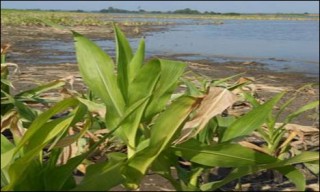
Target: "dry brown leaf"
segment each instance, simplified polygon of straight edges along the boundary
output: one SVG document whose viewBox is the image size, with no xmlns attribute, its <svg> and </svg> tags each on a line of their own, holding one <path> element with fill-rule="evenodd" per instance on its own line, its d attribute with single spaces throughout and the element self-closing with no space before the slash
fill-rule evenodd
<svg viewBox="0 0 320 192">
<path fill-rule="evenodd" d="M 67 147 L 68 146 L 75 142 L 76 142 L 76 141 L 78 138 L 78 134 L 72 134 L 74 135 L 69 135 L 63 138 L 56 143 L 54 147 L 57 148 Z"/>
<path fill-rule="evenodd" d="M 243 146 L 244 147 L 245 147 L 256 150 L 257 151 L 259 151 L 266 154 L 269 154 L 267 150 L 266 150 L 261 147 L 249 142 L 245 141 L 242 141 L 238 143 Z"/>
<path fill-rule="evenodd" d="M 69 90 L 64 87 L 58 92 L 62 95 L 62 96 L 64 99 L 72 97 L 73 95 Z"/>
<path fill-rule="evenodd" d="M 27 130 L 23 127 L 21 119 L 18 118 L 18 116 L 14 116 L 10 126 L 11 126 L 10 129 L 13 135 L 18 137 L 21 138 L 22 138 L 26 131 Z"/>
<path fill-rule="evenodd" d="M 1 54 L 6 54 L 8 50 L 11 46 L 11 44 L 7 43 L 8 44 L 1 45 Z"/>
<path fill-rule="evenodd" d="M 319 129 L 311 126 L 306 126 L 290 123 L 292 124 L 286 124 L 284 128 L 288 130 L 298 130 L 304 133 L 305 134 L 315 133 L 319 133 Z M 283 124 L 281 123 L 277 123 L 276 122 L 275 127 L 279 127 Z"/>
<path fill-rule="evenodd" d="M 253 77 L 241 77 L 237 80 L 237 84 L 240 84 L 250 82 L 254 82 L 255 80 L 255 78 Z"/>
<path fill-rule="evenodd" d="M 69 145 L 63 148 L 63 150 L 59 157 L 57 164 L 59 165 L 63 165 L 67 163 L 68 160 L 76 156 L 76 154 L 78 150 L 77 144 L 74 142 Z M 71 129 L 69 129 L 68 132 L 68 134 L 72 136 L 75 135 L 74 131 Z"/>
<path fill-rule="evenodd" d="M 81 164 L 77 167 L 78 170 L 84 174 L 86 173 L 86 167 L 83 163 Z"/>
<path fill-rule="evenodd" d="M 204 128 L 211 118 L 219 114 L 220 114 L 229 107 L 233 105 L 237 100 L 237 96 L 235 95 L 231 92 L 229 90 L 217 87 L 211 87 L 207 95 L 205 95 L 200 105 L 199 106 L 197 113 L 193 119 L 185 124 L 184 128 L 183 126 L 181 137 L 174 143 L 179 143 L 183 141 L 196 135 L 197 134 Z"/>
<path fill-rule="evenodd" d="M 13 118 L 17 115 L 17 112 L 13 110 L 7 113 L 3 116 L 1 118 L 1 131 L 2 133 L 5 129 L 10 128 L 10 126 L 12 123 Z"/>
<path fill-rule="evenodd" d="M 256 89 L 259 90 L 263 90 L 269 92 L 278 93 L 286 91 L 288 91 L 292 90 L 292 88 L 286 87 L 277 87 L 264 84 L 254 84 L 256 85 Z"/>
<path fill-rule="evenodd" d="M 73 89 L 74 82 L 76 77 L 74 75 L 70 75 L 68 76 L 60 79 L 67 82 L 68 82 L 71 88 Z"/>
<path fill-rule="evenodd" d="M 286 139 L 280 146 L 279 148 L 283 148 L 284 147 L 290 142 L 291 142 L 291 139 L 292 141 L 297 134 L 298 134 L 297 131 L 292 131 Z"/>
</svg>

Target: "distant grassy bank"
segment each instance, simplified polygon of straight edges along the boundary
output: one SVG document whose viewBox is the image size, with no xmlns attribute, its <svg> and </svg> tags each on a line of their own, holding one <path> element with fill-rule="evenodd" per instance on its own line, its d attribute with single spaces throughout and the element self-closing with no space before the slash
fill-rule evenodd
<svg viewBox="0 0 320 192">
<path fill-rule="evenodd" d="M 81 10 L 73 11 L 52 11 L 30 10 L 21 10 L 5 9 L 1 9 L 1 26 L 44 26 L 44 24 L 36 18 L 49 19 L 57 23 L 67 26 L 101 26 L 110 25 L 111 21 L 115 19 L 123 18 L 123 21 L 119 22 L 124 22 L 128 25 L 167 25 L 168 22 L 157 21 L 153 22 L 134 22 L 130 21 L 130 18 L 135 18 L 178 19 L 187 19 L 189 18 L 194 19 L 231 20 L 229 19 L 240 20 L 319 20 L 319 14 L 234 14 L 202 14 L 183 14 L 183 11 L 179 13 L 165 13 L 167 14 L 159 13 L 123 13 L 117 14 L 113 13 L 91 12 L 85 12 Z"/>
</svg>

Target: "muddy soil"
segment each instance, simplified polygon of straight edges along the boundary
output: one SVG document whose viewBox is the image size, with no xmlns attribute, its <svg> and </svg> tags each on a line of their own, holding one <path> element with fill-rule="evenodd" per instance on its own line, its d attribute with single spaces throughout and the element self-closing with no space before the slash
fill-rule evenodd
<svg viewBox="0 0 320 192">
<path fill-rule="evenodd" d="M 111 25 L 107 25 L 105 26 L 83 26 L 67 27 L 66 30 L 58 29 L 52 27 L 28 26 L 1 26 L 1 44 L 6 43 L 11 43 L 14 47 L 18 48 L 20 43 L 29 40 L 33 41 L 50 40 L 68 41 L 72 41 L 72 37 L 68 29 L 71 29 L 86 36 L 86 37 L 94 39 L 113 39 L 114 37 L 113 29 Z M 165 25 L 147 25 L 133 26 L 119 25 L 128 38 L 141 37 L 148 32 L 151 32 L 167 30 L 170 24 Z"/>
<path fill-rule="evenodd" d="M 261 64 L 253 62 L 239 62 L 211 63 L 207 61 L 196 61 L 190 62 L 186 61 L 188 64 L 188 69 L 212 79 L 219 79 L 242 73 L 242 77 L 253 79 L 254 89 L 258 98 L 262 100 L 267 100 L 276 94 L 282 91 L 286 91 L 287 93 L 281 104 L 294 95 L 298 98 L 285 110 L 285 115 L 293 112 L 304 105 L 308 103 L 319 99 L 319 77 L 307 77 L 302 74 L 294 73 L 283 73 L 265 70 Z M 72 63 L 50 64 L 43 64 L 35 65 L 23 63 L 19 65 L 19 72 L 10 76 L 15 87 L 12 91 L 15 93 L 32 88 L 39 84 L 65 77 L 71 75 L 75 77 L 74 88 L 81 92 L 87 90 L 83 83 L 76 64 Z M 72 41 L 70 34 L 49 28 L 38 28 L 34 29 L 29 27 L 1 27 L 1 43 L 8 43 L 12 44 L 12 51 L 25 52 L 32 54 L 33 49 L 30 45 L 33 41 L 48 40 L 57 40 Z M 276 191 L 281 190 L 294 191 L 294 186 L 285 180 L 279 183 L 273 182 L 269 173 L 260 173 L 253 176 L 243 178 L 242 190 L 256 190 Z M 141 191 L 172 191 L 173 189 L 169 182 L 158 176 L 151 173 L 145 177 L 140 189 Z M 310 126 L 314 128 L 319 128 L 319 109 L 305 113 L 293 121 L 293 123 L 305 126 Z M 93 27 L 89 29 L 80 27 L 76 30 L 91 38 L 113 38 L 113 31 L 109 28 Z M 301 165 L 298 165 L 305 174 L 308 181 L 309 191 L 319 191 L 319 177 L 314 175 Z M 139 33 L 134 32 L 133 27 L 122 28 L 128 37 L 139 37 L 148 31 L 159 30 L 165 30 L 165 27 L 149 27 L 141 27 Z M 212 180 L 219 179 L 223 174 L 212 171 L 211 176 Z M 235 182 L 221 189 L 222 190 L 231 190 L 235 188 Z M 309 83 L 317 84 L 306 88 L 296 91 L 301 87 Z M 314 143 L 313 150 L 319 151 L 319 141 Z M 174 59 L 176 56 L 163 56 L 162 58 Z M 114 191 L 124 190 L 122 187 L 116 187 Z M 312 140 L 319 137 L 319 132 L 317 135 L 313 135 Z"/>
</svg>

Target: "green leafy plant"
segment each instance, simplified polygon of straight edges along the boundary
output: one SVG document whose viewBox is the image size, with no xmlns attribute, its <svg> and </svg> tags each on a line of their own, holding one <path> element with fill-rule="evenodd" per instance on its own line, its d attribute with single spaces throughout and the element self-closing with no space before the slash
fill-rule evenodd
<svg viewBox="0 0 320 192">
<path fill-rule="evenodd" d="M 90 94 L 83 96 L 77 94 L 57 102 L 54 106 L 34 117 L 21 138 L 11 141 L 2 136 L 1 143 L 1 162 L 2 184 L 3 190 L 71 190 L 75 191 L 94 190 L 109 190 L 116 186 L 121 185 L 129 189 L 137 189 L 147 172 L 151 171 L 165 178 L 178 190 L 214 190 L 233 180 L 250 174 L 268 169 L 275 169 L 292 181 L 300 191 L 305 189 L 305 178 L 293 165 L 297 163 L 320 161 L 316 152 L 304 152 L 288 159 L 284 159 L 243 146 L 238 142 L 260 128 L 268 120 L 273 108 L 284 95 L 279 94 L 263 104 L 258 105 L 242 117 L 234 118 L 220 116 L 239 99 L 230 91 L 242 85 L 222 86 L 226 79 L 219 81 L 202 81 L 199 86 L 190 81 L 182 78 L 186 63 L 155 58 L 145 62 L 144 56 L 145 46 L 143 38 L 134 55 L 128 41 L 120 29 L 114 24 L 116 44 L 116 66 L 111 58 L 97 45 L 77 32 L 72 31 L 74 39 L 79 69 L 84 82 L 90 90 Z M 64 148 L 78 142 L 84 135 L 92 129 L 97 121 L 95 114 L 99 114 L 99 127 L 106 132 L 84 151 L 80 151 L 61 164 L 60 158 Z M 112 151 L 107 153 L 107 158 L 98 163 L 89 160 L 100 145 L 110 139 L 125 146 L 126 151 Z M 232 168 L 232 172 L 225 178 L 219 181 L 203 183 L 199 181 L 199 177 L 209 169 L 214 167 L 223 167 Z M 80 182 L 76 183 L 73 174 L 76 169 L 87 161 L 85 175 Z M 77 127 L 79 131 L 73 135 L 67 132 Z M 68 114 L 55 118 L 51 117 L 66 111 Z M 32 93 L 28 92 L 19 95 L 32 97 Z M 213 140 L 212 136 L 218 132 L 218 140 Z M 186 89 L 179 89 L 180 84 L 185 85 Z M 172 166 L 177 173 L 176 177 L 172 170 Z"/>
</svg>

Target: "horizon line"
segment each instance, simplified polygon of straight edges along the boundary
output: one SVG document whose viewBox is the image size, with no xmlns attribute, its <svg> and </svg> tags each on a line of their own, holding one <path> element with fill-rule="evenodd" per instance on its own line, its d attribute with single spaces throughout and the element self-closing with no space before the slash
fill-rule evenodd
<svg viewBox="0 0 320 192">
<path fill-rule="evenodd" d="M 159 12 L 163 13 L 172 12 L 179 10 L 189 9 L 198 11 L 202 14 L 206 12 L 223 13 L 230 13 L 249 14 L 307 14 L 317 14 L 319 15 L 320 13 L 304 12 L 225 12 L 207 11 L 202 11 L 202 12 L 198 10 L 189 8 L 184 8 L 182 9 L 177 9 L 173 11 L 162 11 L 146 10 L 142 9 L 145 11 L 150 13 L 153 12 Z M 99 10 L 92 10 L 74 9 L 51 9 L 33 8 L 26 9 L 18 8 L 2 8 L 1 6 L 1 10 L 6 10 L 4 9 L 10 10 L 32 10 L 51 11 L 76 11 L 80 10 L 84 12 L 98 12 L 107 8 L 103 8 Z M 137 12 L 140 10 L 131 10 L 125 9 L 121 9 L 119 10 L 132 11 L 132 12 L 137 11 Z M 113 8 L 118 9 L 120 8 L 113 7 Z"/>
</svg>

